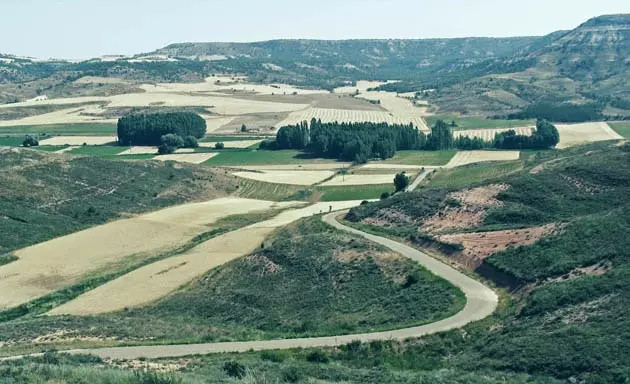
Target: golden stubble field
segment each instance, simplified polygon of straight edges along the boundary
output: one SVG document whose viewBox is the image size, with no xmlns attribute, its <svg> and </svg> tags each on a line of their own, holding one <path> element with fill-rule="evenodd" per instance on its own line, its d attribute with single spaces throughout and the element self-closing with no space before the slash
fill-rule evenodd
<svg viewBox="0 0 630 384">
<path fill-rule="evenodd" d="M 195 236 L 210 230 L 210 225 L 220 219 L 227 216 L 289 206 L 295 203 L 285 203 L 228 197 L 200 203 L 187 204 L 169 208 L 127 219 L 120 220 L 41 243 L 15 252 L 19 260 L 0 267 L 0 308 L 6 308 L 25 303 L 81 280 L 88 274 L 104 270 L 128 257 L 149 256 L 176 248 L 191 240 Z"/>
<path fill-rule="evenodd" d="M 145 305 L 161 298 L 176 290 L 183 285 L 216 267 L 248 254 L 260 247 L 266 237 L 278 228 L 305 217 L 334 210 L 340 210 L 358 206 L 362 201 L 353 201 L 318 203 L 307 207 L 286 210 L 275 217 L 216 237 L 201 244 L 182 254 L 159 261 L 133 271 L 84 294 L 73 300 L 50 311 L 49 315 L 90 315 L 111 312 Z"/>
</svg>

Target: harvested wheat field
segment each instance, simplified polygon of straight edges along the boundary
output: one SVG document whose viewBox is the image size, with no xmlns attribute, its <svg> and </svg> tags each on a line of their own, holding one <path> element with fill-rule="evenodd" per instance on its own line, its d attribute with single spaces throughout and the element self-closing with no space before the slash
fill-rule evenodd
<svg viewBox="0 0 630 384">
<path fill-rule="evenodd" d="M 145 305 L 167 295 L 197 277 L 218 266 L 250 253 L 259 247 L 264 240 L 274 229 L 288 224 L 301 218 L 328 211 L 346 209 L 359 205 L 362 201 L 348 201 L 344 202 L 318 203 L 305 208 L 284 211 L 274 218 L 213 238 L 182 254 L 143 267 L 92 290 L 65 304 L 50 311 L 49 315 L 88 315 L 111 312 Z"/>
<path fill-rule="evenodd" d="M 301 171 L 324 170 L 336 170 L 344 168 L 348 168 L 353 165 L 350 163 L 328 163 L 294 164 L 273 165 L 249 166 L 251 165 L 239 166 L 226 166 L 229 168 L 235 168 L 244 170 L 255 171 Z"/>
<path fill-rule="evenodd" d="M 157 154 L 158 149 L 157 147 L 139 146 L 134 146 L 122 152 L 117 154 L 119 156 L 131 155 L 148 154 Z"/>
<path fill-rule="evenodd" d="M 202 116 L 206 122 L 206 132 L 214 132 L 219 130 L 233 121 L 236 117 L 216 117 Z"/>
<path fill-rule="evenodd" d="M 309 121 L 314 118 L 319 119 L 324 123 L 336 122 L 367 122 L 397 124 L 408 124 L 413 121 L 405 118 L 401 118 L 394 116 L 390 113 L 383 111 L 350 110 L 342 109 L 332 109 L 312 108 L 310 107 L 299 111 L 293 112 L 285 119 L 276 125 L 277 128 L 288 125 L 293 125 L 305 121 Z"/>
<path fill-rule="evenodd" d="M 337 186 L 360 185 L 369 185 L 388 184 L 392 184 L 396 174 L 350 174 L 348 175 L 340 175 L 336 176 L 332 179 L 321 184 L 323 186 Z"/>
<path fill-rule="evenodd" d="M 493 161 L 509 161 L 518 160 L 520 156 L 520 151 L 460 151 L 453 157 L 445 167 L 446 168 L 453 168 L 468 164 Z"/>
<path fill-rule="evenodd" d="M 302 185 L 306 186 L 315 184 L 333 176 L 336 172 L 325 170 L 305 171 L 275 171 L 272 170 L 268 171 L 263 171 L 235 172 L 234 175 L 244 178 L 271 183 L 279 184 Z"/>
<path fill-rule="evenodd" d="M 104 269 L 109 265 L 119 262 L 133 255 L 151 255 L 181 246 L 196 236 L 209 230 L 209 225 L 226 216 L 264 210 L 287 205 L 268 201 L 234 198 L 224 198 L 201 203 L 188 204 L 170 208 L 128 219 L 120 220 L 41 243 L 15 252 L 19 260 L 0 267 L 0 309 L 22 304 L 79 281 L 87 274 Z"/>
<path fill-rule="evenodd" d="M 258 140 L 247 140 L 231 141 L 227 141 L 223 142 L 225 148 L 229 148 L 242 149 L 250 147 L 254 145 L 258 144 L 264 140 L 260 139 Z M 222 141 L 218 140 L 220 141 L 214 142 L 200 142 L 198 147 L 210 148 L 214 148 L 217 143 Z"/>
<path fill-rule="evenodd" d="M 475 138 L 476 137 L 483 139 L 485 141 L 493 141 L 497 133 L 506 132 L 510 130 L 513 130 L 519 135 L 531 136 L 535 127 L 518 127 L 516 128 L 508 128 L 486 129 L 465 130 L 453 132 L 454 138 L 463 137 Z"/>
<path fill-rule="evenodd" d="M 82 123 L 116 123 L 117 119 L 109 119 L 98 116 L 91 115 L 93 113 L 99 115 L 105 111 L 98 105 L 89 105 L 84 107 L 65 109 L 47 113 L 25 117 L 21 119 L 13 120 L 0 120 L 0 126 L 5 127 L 31 125 L 67 124 Z"/>
<path fill-rule="evenodd" d="M 399 164 L 377 163 L 369 163 L 364 165 L 359 169 L 366 170 L 415 170 L 415 171 L 423 169 L 434 169 L 439 167 L 432 166 L 412 165 Z"/>
<path fill-rule="evenodd" d="M 611 128 L 607 123 L 601 122 L 597 122 L 593 123 L 588 123 L 565 125 L 556 125 L 557 128 L 560 134 L 560 141 L 556 148 L 565 148 L 596 141 L 617 140 L 623 139 L 624 138 Z"/>
<path fill-rule="evenodd" d="M 116 136 L 57 136 L 51 138 L 40 141 L 40 145 L 45 146 L 69 145 L 74 146 L 80 146 L 84 144 L 89 145 L 102 145 L 118 141 Z"/>
<path fill-rule="evenodd" d="M 176 154 L 161 155 L 154 157 L 154 160 L 165 161 L 173 161 L 194 164 L 200 164 L 219 154 L 217 153 L 202 153 L 180 154 L 176 153 Z"/>
<path fill-rule="evenodd" d="M 402 97 L 398 97 L 395 93 L 379 91 L 381 92 L 365 92 L 358 96 L 368 100 L 378 100 L 381 106 L 387 110 L 395 119 L 395 121 L 401 124 L 407 124 L 412 123 L 422 131 L 427 132 L 430 130 L 423 118 L 427 113 L 427 105 L 423 102 L 418 106 L 414 105 L 412 101 Z"/>
</svg>

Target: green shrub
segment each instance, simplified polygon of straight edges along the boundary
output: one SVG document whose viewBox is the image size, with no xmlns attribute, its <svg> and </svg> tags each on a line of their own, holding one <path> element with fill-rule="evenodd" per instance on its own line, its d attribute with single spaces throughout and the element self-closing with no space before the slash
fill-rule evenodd
<svg viewBox="0 0 630 384">
<path fill-rule="evenodd" d="M 222 142 L 217 142 L 215 145 L 215 149 L 221 150 L 225 148 L 225 144 Z"/>
<path fill-rule="evenodd" d="M 321 363 L 325 364 L 329 362 L 331 360 L 330 359 L 327 354 L 323 351 L 319 350 L 315 350 L 307 354 L 306 359 L 307 361 L 315 363 Z"/>
<path fill-rule="evenodd" d="M 196 148 L 199 146 L 197 137 L 188 135 L 190 136 L 186 136 L 183 141 L 183 147 L 186 148 Z"/>
<path fill-rule="evenodd" d="M 223 367 L 222 367 L 224 371 L 228 376 L 238 378 L 243 378 L 246 374 L 246 370 L 245 366 L 236 361 L 229 361 L 224 363 Z"/>
<path fill-rule="evenodd" d="M 39 141 L 36 135 L 26 135 L 24 141 L 23 140 L 23 145 L 24 147 L 28 147 L 39 146 Z"/>
</svg>

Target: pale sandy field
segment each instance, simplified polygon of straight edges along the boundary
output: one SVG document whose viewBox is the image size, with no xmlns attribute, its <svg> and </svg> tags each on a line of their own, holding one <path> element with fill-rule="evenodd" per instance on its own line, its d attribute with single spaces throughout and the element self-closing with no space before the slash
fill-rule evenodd
<svg viewBox="0 0 630 384">
<path fill-rule="evenodd" d="M 602 122 L 595 122 L 593 123 L 588 123 L 565 125 L 556 125 L 557 128 L 560 134 L 560 141 L 556 148 L 564 148 L 596 141 L 617 140 L 624 139 L 606 123 Z"/>
<path fill-rule="evenodd" d="M 73 108 L 60 110 L 44 114 L 31 116 L 15 120 L 0 120 L 0 126 L 4 127 L 9 126 L 39 125 L 58 124 L 95 123 L 116 123 L 117 119 L 106 119 L 98 117 L 81 115 L 81 113 L 101 113 L 104 111 L 98 106 L 87 106 L 79 108 Z"/>
<path fill-rule="evenodd" d="M 471 138 L 478 137 L 486 141 L 490 141 L 494 140 L 496 134 L 499 133 L 506 132 L 512 129 L 519 135 L 524 135 L 528 136 L 532 135 L 534 127 L 530 127 L 505 128 L 491 129 L 482 129 L 472 130 L 454 131 L 452 135 L 456 138 L 461 137 L 467 137 Z"/>
<path fill-rule="evenodd" d="M 314 184 L 331 177 L 336 173 L 333 171 L 322 170 L 308 171 L 304 170 L 300 171 L 295 171 L 270 170 L 266 171 L 246 172 L 235 172 L 233 174 L 239 177 L 272 183 L 280 184 L 303 185 L 305 186 Z"/>
<path fill-rule="evenodd" d="M 54 152 L 59 154 L 69 152 L 77 148 L 80 148 L 77 146 L 71 146 L 64 148 Z"/>
<path fill-rule="evenodd" d="M 520 151 L 459 151 L 449 162 L 444 168 L 452 168 L 468 164 L 475 163 L 493 161 L 505 161 L 518 160 L 520 155 Z"/>
<path fill-rule="evenodd" d="M 427 105 L 416 106 L 409 100 L 402 97 L 398 97 L 395 93 L 389 92 L 364 92 L 357 97 L 372 100 L 380 100 L 380 106 L 388 110 L 393 117 L 401 124 L 407 124 L 412 123 L 421 130 L 426 132 L 430 131 L 423 117 L 427 115 Z"/>
<path fill-rule="evenodd" d="M 393 181 L 395 177 L 395 174 L 350 174 L 345 176 L 341 175 L 335 176 L 334 178 L 321 184 L 323 186 L 336 186 L 359 185 L 393 184 Z"/>
<path fill-rule="evenodd" d="M 297 124 L 303 121 L 309 121 L 313 118 L 320 119 L 325 123 L 336 122 L 370 122 L 396 124 L 408 124 L 412 122 L 417 125 L 418 121 L 410 120 L 404 118 L 400 118 L 387 112 L 379 111 L 366 111 L 356 110 L 332 109 L 312 108 L 310 107 L 302 110 L 290 113 L 286 119 L 276 124 L 277 128 L 284 126 Z"/>
<path fill-rule="evenodd" d="M 44 146 L 61 145 L 81 146 L 85 143 L 87 145 L 102 145 L 118 141 L 116 136 L 57 136 L 51 138 L 40 141 L 40 145 Z"/>
<path fill-rule="evenodd" d="M 122 152 L 117 154 L 119 156 L 129 155 L 150 154 L 157 154 L 158 149 L 157 147 L 141 146 L 134 146 Z"/>
<path fill-rule="evenodd" d="M 74 81 L 75 84 L 123 84 L 128 82 L 123 79 L 119 78 L 107 77 L 85 76 Z"/>
<path fill-rule="evenodd" d="M 336 170 L 344 168 L 348 168 L 353 165 L 350 163 L 314 163 L 308 164 L 295 164 L 273 165 L 266 165 L 256 166 L 252 165 L 238 166 L 225 166 L 231 168 L 254 171 L 305 171 L 328 170 Z"/>
<path fill-rule="evenodd" d="M 412 170 L 431 169 L 440 168 L 433 166 L 411 165 L 398 164 L 376 163 L 369 163 L 359 168 L 361 169 L 370 170 Z"/>
<path fill-rule="evenodd" d="M 251 140 L 229 141 L 223 141 L 225 148 L 233 148 L 240 149 L 247 148 L 256 144 L 258 144 L 264 140 L 260 139 L 258 140 Z M 215 142 L 199 142 L 200 147 L 210 148 L 214 148 L 216 143 L 221 141 Z"/>
<path fill-rule="evenodd" d="M 274 229 L 291 223 L 301 218 L 328 211 L 346 209 L 359 205 L 362 201 L 320 203 L 304 208 L 287 210 L 272 219 L 222 235 L 205 242 L 185 253 L 143 267 L 92 290 L 65 304 L 52 310 L 49 315 L 69 314 L 74 315 L 89 315 L 109 312 L 146 305 L 169 294 L 185 284 L 218 266 L 248 254 L 259 248 L 263 241 Z"/>
<path fill-rule="evenodd" d="M 19 260 L 0 267 L 0 308 L 12 307 L 32 300 L 79 281 L 88 273 L 106 269 L 108 265 L 116 264 L 133 255 L 150 256 L 182 245 L 198 235 L 209 230 L 208 226 L 223 217 L 290 205 L 268 201 L 234 198 L 224 198 L 201 203 L 188 204 L 170 208 L 128 219 L 120 220 L 41 243 L 15 252 Z"/>
<path fill-rule="evenodd" d="M 180 154 L 174 153 L 176 154 L 160 155 L 153 158 L 154 160 L 165 161 L 173 161 L 194 164 L 200 164 L 219 154 L 217 153 L 204 153 Z"/>
<path fill-rule="evenodd" d="M 210 116 L 202 115 L 202 116 L 206 122 L 206 132 L 214 132 L 221 129 L 224 126 L 232 122 L 236 117 L 222 117 Z"/>
<path fill-rule="evenodd" d="M 193 148 L 177 148 L 174 153 L 177 154 L 184 154 L 195 153 L 195 149 Z"/>
</svg>

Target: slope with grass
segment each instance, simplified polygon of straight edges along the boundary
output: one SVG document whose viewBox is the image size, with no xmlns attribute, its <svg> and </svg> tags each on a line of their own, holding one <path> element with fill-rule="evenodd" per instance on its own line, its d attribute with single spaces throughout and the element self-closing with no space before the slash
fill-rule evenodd
<svg viewBox="0 0 630 384">
<path fill-rule="evenodd" d="M 470 371 L 495 370 L 533 374 L 555 379 L 583 381 L 589 383 L 623 383 L 630 374 L 627 363 L 629 359 L 630 261 L 627 257 L 630 203 L 630 147 L 601 143 L 562 151 L 540 152 L 523 161 L 523 170 L 514 169 L 489 180 L 473 177 L 469 181 L 482 188 L 460 190 L 453 194 L 448 190 L 426 188 L 417 193 L 404 195 L 354 209 L 347 219 L 362 223 L 361 228 L 411 240 L 421 246 L 444 252 L 455 261 L 475 252 L 480 244 L 496 241 L 494 235 L 505 231 L 513 234 L 505 243 L 467 266 L 510 291 L 510 305 L 505 307 L 491 321 L 466 328 L 468 338 L 454 343 L 457 334 L 424 341 L 422 348 L 449 348 L 447 362 L 442 352 L 434 352 L 439 366 Z M 446 244 L 440 242 L 444 237 L 436 228 L 436 223 L 441 224 L 443 233 L 456 233 L 447 237 L 476 236 L 474 247 L 470 243 Z M 366 353 L 393 360 L 408 360 L 404 353 L 373 354 L 366 349 Z M 541 238 L 537 234 L 542 226 L 552 226 L 555 230 Z M 438 185 L 461 188 L 462 184 L 439 181 Z M 411 347 L 413 352 L 428 357 L 420 348 Z M 493 188 L 493 195 L 479 193 Z"/>
</svg>

